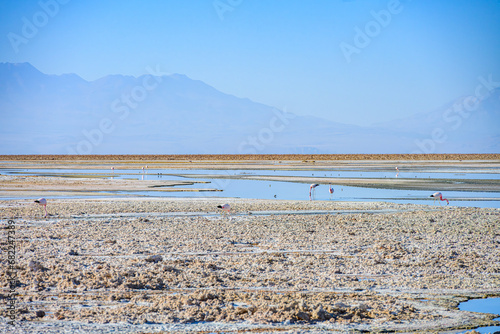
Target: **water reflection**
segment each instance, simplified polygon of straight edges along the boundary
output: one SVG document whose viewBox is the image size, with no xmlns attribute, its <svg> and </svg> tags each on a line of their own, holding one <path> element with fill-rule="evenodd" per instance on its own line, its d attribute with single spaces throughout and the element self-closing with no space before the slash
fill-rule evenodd
<svg viewBox="0 0 500 334">
<path fill-rule="evenodd" d="M 208 190 L 199 192 L 168 192 L 156 191 L 130 192 L 131 195 L 179 197 L 234 197 L 239 198 L 301 200 L 342 201 L 384 201 L 388 202 L 439 205 L 445 206 L 441 203 L 433 203 L 429 195 L 440 189 L 416 190 L 383 189 L 346 186 L 330 186 L 326 181 L 313 188 L 307 183 L 223 178 L 238 176 L 296 176 L 322 178 L 395 178 L 394 170 L 367 171 L 362 169 L 350 170 L 263 170 L 236 169 L 232 170 L 201 170 L 157 169 L 145 167 L 123 170 L 115 167 L 110 169 L 22 169 L 3 169 L 1 174 L 20 175 L 29 175 L 79 177 L 100 177 L 114 179 L 165 180 L 202 181 L 209 183 L 198 183 L 182 186 L 182 188 Z M 500 180 L 500 173 L 490 173 L 494 171 L 482 168 L 482 172 L 466 170 L 454 170 L 453 172 L 439 171 L 434 170 L 406 172 L 402 169 L 398 170 L 398 178 L 427 178 L 439 180 L 444 179 L 465 180 L 483 179 Z M 450 206 L 483 207 L 500 208 L 500 194 L 492 192 L 447 191 L 442 193 L 450 200 Z M 199 175 L 208 174 L 207 177 L 189 177 Z M 213 189 L 223 190 L 218 192 L 208 191 Z M 222 178 L 210 178 L 208 175 L 217 176 Z"/>
</svg>

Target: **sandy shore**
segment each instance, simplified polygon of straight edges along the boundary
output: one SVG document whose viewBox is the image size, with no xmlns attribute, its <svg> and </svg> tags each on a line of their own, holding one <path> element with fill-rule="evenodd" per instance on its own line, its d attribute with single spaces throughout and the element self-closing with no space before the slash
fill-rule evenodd
<svg viewBox="0 0 500 334">
<path fill-rule="evenodd" d="M 500 295 L 500 210 L 490 209 L 401 205 L 386 203 L 349 203 L 294 201 L 226 200 L 234 209 L 230 217 L 220 215 L 216 208 L 222 199 L 137 199 L 97 199 L 51 200 L 47 208 L 51 216 L 44 218 L 42 208 L 29 201 L 0 201 L 1 223 L 6 228 L 9 218 L 14 222 L 16 239 L 17 310 L 16 331 L 2 321 L 0 331 L 21 333 L 73 331 L 79 328 L 95 332 L 131 332 L 239 330 L 258 331 L 304 331 L 337 330 L 400 331 L 405 332 L 468 328 L 495 323 L 493 315 L 458 311 L 457 304 L 466 299 Z M 2 293 L 5 299 L 8 289 L 6 253 L 3 249 L 1 261 Z M 6 229 L 2 229 L 2 245 L 6 244 Z"/>
<path fill-rule="evenodd" d="M 118 196 L 118 192 L 125 196 L 129 193 L 138 192 L 183 192 L 220 191 L 216 188 L 203 186 L 209 182 L 203 181 L 179 181 L 167 180 L 161 181 L 122 179 L 82 177 L 78 176 L 74 177 L 56 177 L 34 176 L 12 176 L 0 175 L 0 197 L 25 197 L 36 196 L 42 193 L 47 197 L 60 196 L 70 196 L 74 197 L 89 196 Z M 183 186 L 197 184 L 201 187 L 191 188 L 181 188 Z"/>
</svg>

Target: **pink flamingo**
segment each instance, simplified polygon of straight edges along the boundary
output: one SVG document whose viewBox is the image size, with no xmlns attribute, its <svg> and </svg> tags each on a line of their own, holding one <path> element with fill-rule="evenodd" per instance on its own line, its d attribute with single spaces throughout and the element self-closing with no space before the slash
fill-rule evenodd
<svg viewBox="0 0 500 334">
<path fill-rule="evenodd" d="M 309 196 L 311 201 L 312 199 L 311 195 L 314 190 L 318 185 L 319 187 L 319 184 L 311 184 L 310 187 Z"/>
<path fill-rule="evenodd" d="M 223 212 L 225 212 L 230 215 L 230 205 L 228 204 L 223 204 L 225 205 L 220 206 L 222 205 L 217 206 L 217 208 L 222 209 Z"/>
<path fill-rule="evenodd" d="M 44 207 L 45 211 L 45 216 L 46 218 L 48 214 L 47 212 L 46 206 L 47 204 L 47 200 L 45 198 L 41 198 L 34 201 L 34 202 L 39 204 L 40 205 Z"/>
<path fill-rule="evenodd" d="M 442 193 L 440 192 L 436 192 L 429 197 L 433 197 L 435 202 L 438 198 L 442 201 L 447 201 L 448 206 L 449 204 L 449 203 L 448 199 L 442 197 Z"/>
<path fill-rule="evenodd" d="M 399 168 L 397 167 L 395 167 L 396 171 L 397 171 L 396 178 L 399 176 Z"/>
</svg>

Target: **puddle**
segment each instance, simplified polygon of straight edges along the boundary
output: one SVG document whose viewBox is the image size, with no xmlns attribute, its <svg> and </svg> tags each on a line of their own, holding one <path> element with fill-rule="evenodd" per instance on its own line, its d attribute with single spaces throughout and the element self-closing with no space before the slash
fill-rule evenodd
<svg viewBox="0 0 500 334">
<path fill-rule="evenodd" d="M 459 309 L 465 311 L 485 313 L 500 314 L 500 296 L 495 298 L 473 299 L 459 304 Z M 495 333 L 500 332 L 500 325 L 496 326 L 480 327 L 475 329 L 476 332 L 483 333 Z M 457 333 L 458 334 L 462 334 L 470 331 L 470 330 Z M 493 319 L 500 321 L 500 317 Z"/>
<path fill-rule="evenodd" d="M 487 313 L 500 314 L 500 297 L 494 297 L 496 298 L 473 299 L 459 304 L 459 309 L 461 310 L 475 312 Z"/>
</svg>

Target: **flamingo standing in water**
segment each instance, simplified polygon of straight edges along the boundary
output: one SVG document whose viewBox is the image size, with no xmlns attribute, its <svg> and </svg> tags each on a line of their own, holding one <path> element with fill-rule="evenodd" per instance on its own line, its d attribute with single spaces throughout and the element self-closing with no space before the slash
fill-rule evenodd
<svg viewBox="0 0 500 334">
<path fill-rule="evenodd" d="M 320 185 L 318 184 L 312 184 L 311 183 L 310 188 L 309 194 L 310 200 L 312 200 L 312 196 L 311 198 L 312 192 L 314 193 L 315 188 L 318 186 Z"/>
<path fill-rule="evenodd" d="M 230 215 L 230 205 L 228 204 L 223 204 L 225 205 L 220 205 L 216 207 L 220 209 L 224 212 L 225 212 Z"/>
<path fill-rule="evenodd" d="M 45 216 L 46 218 L 48 214 L 47 212 L 46 206 L 47 204 L 47 200 L 45 198 L 41 198 L 34 201 L 34 202 L 39 204 L 40 205 L 44 207 L 45 211 Z"/>
<path fill-rule="evenodd" d="M 448 199 L 442 197 L 442 193 L 440 192 L 436 192 L 433 194 L 429 196 L 434 198 L 434 202 L 438 199 L 440 199 L 440 201 L 446 201 L 449 206 L 449 202 Z"/>
<path fill-rule="evenodd" d="M 397 167 L 395 167 L 396 171 L 397 171 L 396 178 L 399 176 L 399 168 Z"/>
</svg>

